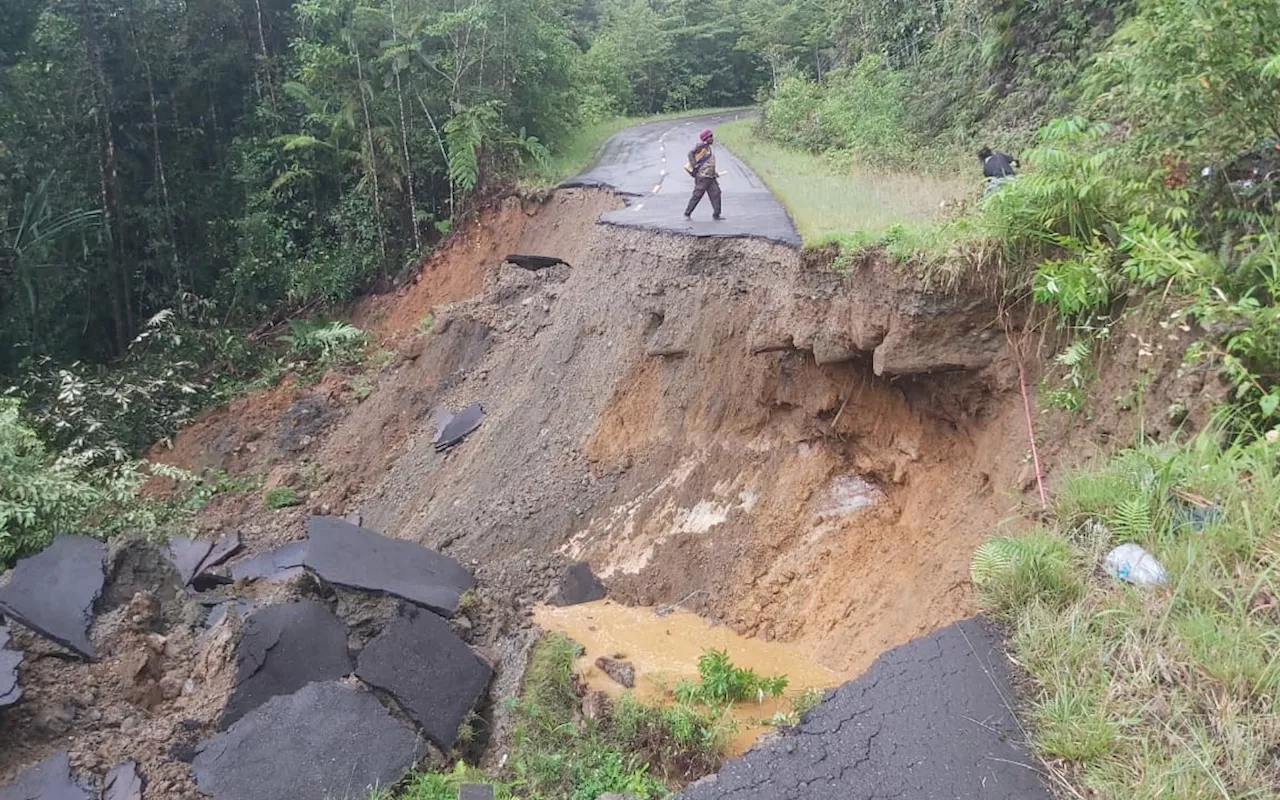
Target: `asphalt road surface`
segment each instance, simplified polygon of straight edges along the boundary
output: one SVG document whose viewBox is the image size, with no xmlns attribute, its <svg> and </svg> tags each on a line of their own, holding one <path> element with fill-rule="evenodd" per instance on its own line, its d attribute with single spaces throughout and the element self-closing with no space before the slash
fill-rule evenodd
<svg viewBox="0 0 1280 800">
<path fill-rule="evenodd" d="M 710 200 L 705 196 L 689 221 L 682 216 L 695 182 L 683 168 L 701 130 L 753 115 L 753 111 L 738 111 L 643 124 L 613 135 L 602 147 L 592 168 L 563 185 L 568 186 L 607 186 L 624 196 L 628 207 L 601 215 L 604 223 L 669 231 L 702 237 L 758 237 L 798 246 L 801 239 L 784 207 L 753 171 L 722 145 L 715 144 L 717 169 L 725 174 L 719 179 L 723 195 L 723 220 L 713 221 Z"/>
<path fill-rule="evenodd" d="M 675 800 L 871 800 L 875 798 L 901 798 L 905 800 L 1051 800 L 1038 763 L 1020 743 L 1027 739 L 1010 709 L 1014 697 L 998 635 L 980 618 L 966 620 L 884 653 L 864 675 L 839 687 L 795 729 L 726 764 L 719 773 L 689 787 Z"/>
</svg>

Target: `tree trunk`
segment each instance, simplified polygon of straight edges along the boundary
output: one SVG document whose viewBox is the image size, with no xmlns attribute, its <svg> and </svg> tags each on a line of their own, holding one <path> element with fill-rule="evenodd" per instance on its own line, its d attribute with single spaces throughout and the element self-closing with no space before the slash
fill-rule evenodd
<svg viewBox="0 0 1280 800">
<path fill-rule="evenodd" d="M 92 16 L 87 0 L 79 0 L 79 26 L 88 64 L 92 74 L 93 95 L 97 111 L 99 146 L 98 150 L 100 206 L 103 216 L 104 226 L 112 240 L 107 250 L 108 276 L 106 283 L 110 290 L 115 350 L 115 355 L 123 356 L 132 337 L 133 325 L 130 277 L 123 255 L 124 224 L 118 211 L 118 167 L 111 110 L 112 94 L 103 68 L 101 52 L 94 38 L 100 27 Z"/>
<path fill-rule="evenodd" d="M 260 45 L 263 78 L 268 90 L 268 94 L 273 112 L 277 110 L 277 102 L 270 69 L 270 61 L 265 39 L 261 0 L 255 0 L 257 27 Z"/>
<path fill-rule="evenodd" d="M 135 56 L 143 65 L 149 100 L 152 133 L 153 155 L 153 167 L 157 183 L 160 189 L 161 209 L 165 223 L 169 242 L 170 260 L 180 291 L 184 285 L 180 272 L 176 236 L 160 139 L 157 104 L 153 76 L 149 61 L 142 51 L 138 39 L 133 3 L 129 2 L 125 6 Z"/>
<path fill-rule="evenodd" d="M 368 166 L 372 182 L 373 198 L 379 241 L 380 252 L 384 268 L 386 264 L 387 257 L 385 235 L 381 210 L 381 203 L 376 154 L 375 143 L 365 90 L 365 80 L 363 75 L 362 60 L 360 56 L 358 47 L 352 38 L 350 45 L 356 60 L 358 79 L 358 87 L 363 115 L 366 127 L 368 154 Z"/>
<path fill-rule="evenodd" d="M 407 183 L 407 196 L 415 253 L 420 252 L 422 246 L 418 220 L 416 213 L 416 206 L 414 190 L 414 177 L 408 141 L 408 127 L 400 75 L 400 71 L 395 65 L 393 59 L 392 67 L 394 74 L 400 118 L 401 136 Z M 398 33 L 395 10 L 397 0 L 392 0 L 391 11 L 391 22 L 393 43 L 398 45 Z"/>
</svg>

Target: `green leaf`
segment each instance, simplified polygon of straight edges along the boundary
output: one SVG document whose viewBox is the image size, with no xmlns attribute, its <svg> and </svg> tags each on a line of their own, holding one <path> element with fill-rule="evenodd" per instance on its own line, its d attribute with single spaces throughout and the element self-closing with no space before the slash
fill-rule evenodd
<svg viewBox="0 0 1280 800">
<path fill-rule="evenodd" d="M 1264 416 L 1268 417 L 1272 416 L 1280 405 L 1280 394 L 1273 392 L 1263 396 L 1259 401 L 1259 406 Z"/>
</svg>

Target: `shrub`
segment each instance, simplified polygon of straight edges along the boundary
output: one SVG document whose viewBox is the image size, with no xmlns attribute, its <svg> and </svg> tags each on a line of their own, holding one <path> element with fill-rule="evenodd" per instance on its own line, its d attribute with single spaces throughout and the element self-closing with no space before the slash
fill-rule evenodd
<svg viewBox="0 0 1280 800">
<path fill-rule="evenodd" d="M 699 682 L 682 682 L 675 687 L 675 694 L 681 702 L 696 702 L 708 705 L 724 705 L 756 699 L 763 696 L 778 697 L 785 691 L 788 681 L 785 676 L 763 678 L 750 669 L 739 668 L 732 664 L 726 651 L 710 649 L 705 651 L 698 660 Z"/>
<path fill-rule="evenodd" d="M 879 57 L 869 55 L 850 68 L 830 72 L 820 84 L 797 74 L 784 78 L 765 107 L 764 130 L 767 135 L 783 143 L 809 150 L 847 153 L 863 159 L 904 165 L 916 161 L 914 139 L 905 128 L 903 117 L 908 88 L 904 74 L 886 68 Z"/>
<path fill-rule="evenodd" d="M 173 522 L 185 520 L 194 509 L 190 504 L 183 504 L 184 493 L 178 492 L 172 502 L 139 497 L 137 491 L 153 474 L 169 478 L 188 488 L 197 484 L 196 477 L 164 465 L 130 461 L 95 467 L 95 454 L 68 451 L 54 456 L 33 428 L 23 420 L 17 399 L 0 397 L 0 566 L 40 550 L 58 533 L 89 529 L 104 535 L 125 531 L 145 533 L 161 530 Z"/>
<path fill-rule="evenodd" d="M 1021 536 L 992 538 L 978 548 L 971 562 L 971 578 L 985 602 L 1006 613 L 1015 612 L 1023 606 L 1037 602 L 1054 607 L 1063 607 L 1076 600 L 1084 592 L 1084 586 L 1076 570 L 1072 553 L 1063 540 L 1043 530 Z"/>
<path fill-rule="evenodd" d="M 296 493 L 292 488 L 285 486 L 278 486 L 267 491 L 264 496 L 264 506 L 270 510 L 276 510 L 287 507 L 297 506 L 301 502 Z"/>
</svg>

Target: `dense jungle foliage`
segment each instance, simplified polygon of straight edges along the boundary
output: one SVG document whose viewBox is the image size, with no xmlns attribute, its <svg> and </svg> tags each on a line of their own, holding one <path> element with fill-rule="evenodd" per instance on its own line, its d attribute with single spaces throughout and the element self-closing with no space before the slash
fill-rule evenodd
<svg viewBox="0 0 1280 800">
<path fill-rule="evenodd" d="M 765 77 L 762 58 L 740 46 L 745 22 L 728 2 L 604 0 L 197 0 L 2 0 L 0 34 L 0 317 L 3 328 L 0 374 L 14 374 L 23 360 L 36 356 L 102 362 L 122 358 L 153 315 L 167 308 L 180 312 L 181 322 L 254 323 L 278 310 L 340 300 L 401 268 L 448 228 L 473 193 L 489 191 L 559 146 L 577 125 L 607 116 L 750 103 Z"/>
</svg>

